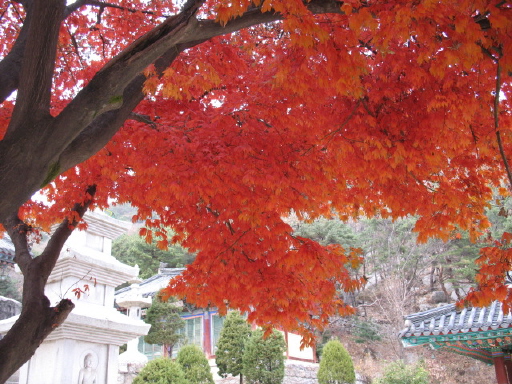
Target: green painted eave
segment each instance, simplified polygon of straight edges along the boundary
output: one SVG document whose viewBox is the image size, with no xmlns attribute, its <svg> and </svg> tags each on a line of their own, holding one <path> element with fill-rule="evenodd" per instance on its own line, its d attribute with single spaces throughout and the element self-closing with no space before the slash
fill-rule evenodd
<svg viewBox="0 0 512 384">
<path fill-rule="evenodd" d="M 461 345 L 473 348 L 488 350 L 497 349 L 495 348 L 508 349 L 512 344 L 512 328 L 504 328 L 500 329 L 460 333 L 419 336 L 402 337 L 402 342 L 405 347 L 410 347 L 429 344 L 436 349 L 449 345 Z"/>
</svg>

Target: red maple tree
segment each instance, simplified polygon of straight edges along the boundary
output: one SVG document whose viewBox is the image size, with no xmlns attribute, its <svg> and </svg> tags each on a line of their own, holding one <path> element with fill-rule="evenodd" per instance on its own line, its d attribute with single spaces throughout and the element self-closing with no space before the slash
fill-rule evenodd
<svg viewBox="0 0 512 384">
<path fill-rule="evenodd" d="M 476 236 L 489 226 L 485 213 L 495 193 L 509 194 L 511 177 L 507 155 L 511 149 L 512 5 L 505 1 L 444 1 L 230 0 L 148 1 L 132 0 L 5 0 L 0 6 L 0 99 L 3 103 L 0 112 L 0 221 L 16 245 L 16 260 L 25 276 L 22 314 L 12 330 L 0 342 L 0 383 L 30 357 L 55 325 L 63 321 L 74 305 L 66 300 L 51 308 L 42 289 L 64 242 L 89 206 L 104 208 L 113 199 L 139 208 L 135 220 L 144 220 L 147 227 L 140 235 L 158 238 L 161 248 L 178 241 L 199 255 L 180 280 L 168 287 L 168 294 L 184 294 L 189 302 L 248 310 L 252 321 L 306 331 L 322 325 L 332 313 L 351 313 L 336 292 L 358 288 L 361 282 L 350 277 L 349 269 L 360 263 L 359 251 L 323 246 L 295 235 L 283 218 L 293 213 L 302 219 L 336 215 L 346 220 L 363 216 L 399 217 L 416 214 L 420 241 L 435 236 L 447 239 L 460 228 Z M 36 230 L 47 230 L 56 222 L 62 222 L 42 256 L 31 259 L 26 237 Z M 53 204 L 47 207 L 30 199 L 40 189 Z M 177 233 L 173 240 L 165 237 L 168 226 Z"/>
</svg>

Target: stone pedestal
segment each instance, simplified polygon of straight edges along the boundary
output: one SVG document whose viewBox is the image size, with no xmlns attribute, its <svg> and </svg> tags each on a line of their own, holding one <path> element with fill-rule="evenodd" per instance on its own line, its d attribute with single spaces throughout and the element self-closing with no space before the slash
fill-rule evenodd
<svg viewBox="0 0 512 384">
<path fill-rule="evenodd" d="M 123 315 L 114 308 L 114 291 L 116 286 L 133 279 L 138 275 L 138 267 L 131 267 L 121 263 L 111 256 L 112 239 L 122 234 L 128 229 L 129 225 L 102 214 L 90 213 L 84 217 L 89 227 L 84 231 L 75 231 L 69 239 L 48 281 L 45 292 L 53 305 L 63 298 L 70 298 L 76 305 L 64 323 L 51 333 L 32 358 L 21 368 L 19 384 L 117 384 L 119 346 L 148 332 L 150 326 L 141 320 Z M 80 298 L 76 298 L 76 292 L 80 292 Z"/>
</svg>

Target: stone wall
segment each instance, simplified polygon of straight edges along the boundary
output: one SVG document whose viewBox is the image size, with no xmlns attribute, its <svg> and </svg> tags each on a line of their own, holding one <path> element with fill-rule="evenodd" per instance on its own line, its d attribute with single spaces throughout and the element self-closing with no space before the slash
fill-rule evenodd
<svg viewBox="0 0 512 384">
<path fill-rule="evenodd" d="M 296 362 L 291 361 L 287 363 L 285 369 L 285 376 L 283 384 L 318 384 L 317 375 L 319 364 L 310 363 L 306 363 Z M 366 384 L 362 377 L 356 372 L 356 384 Z"/>
<path fill-rule="evenodd" d="M 291 361 L 286 364 L 285 369 L 285 376 L 283 384 L 317 384 L 317 373 L 319 365 L 312 363 L 305 363 L 295 362 Z"/>
<path fill-rule="evenodd" d="M 318 369 L 318 364 L 292 361 L 287 361 L 285 367 L 285 376 L 283 384 L 318 384 L 316 377 Z M 215 373 L 217 371 L 214 360 L 210 360 L 210 365 L 211 365 L 215 383 L 218 384 L 239 384 L 240 380 L 239 377 L 233 377 L 229 375 L 225 378 L 220 377 Z"/>
<path fill-rule="evenodd" d="M 282 384 L 318 384 L 317 379 L 318 364 L 297 362 L 293 361 L 287 361 L 285 367 L 285 377 Z M 216 384 L 239 384 L 240 380 L 239 377 L 233 377 L 229 375 L 225 378 L 220 378 L 216 373 L 216 367 L 212 365 L 212 371 L 214 375 L 214 380 Z"/>
</svg>

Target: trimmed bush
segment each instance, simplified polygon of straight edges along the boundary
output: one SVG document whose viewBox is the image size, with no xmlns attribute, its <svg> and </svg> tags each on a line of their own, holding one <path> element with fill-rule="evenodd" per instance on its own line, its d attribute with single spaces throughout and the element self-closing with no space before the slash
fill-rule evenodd
<svg viewBox="0 0 512 384">
<path fill-rule="evenodd" d="M 161 358 L 150 361 L 141 371 L 134 380 L 132 384 L 189 384 L 185 377 L 183 372 L 179 364 L 167 358 Z"/>
<path fill-rule="evenodd" d="M 214 384 L 212 373 L 207 359 L 202 350 L 197 345 L 187 345 L 179 349 L 176 361 L 182 369 L 186 378 L 192 384 Z"/>
<path fill-rule="evenodd" d="M 355 383 L 355 372 L 352 360 L 348 352 L 338 340 L 332 340 L 324 345 L 317 376 L 319 384 L 351 384 Z"/>
</svg>

